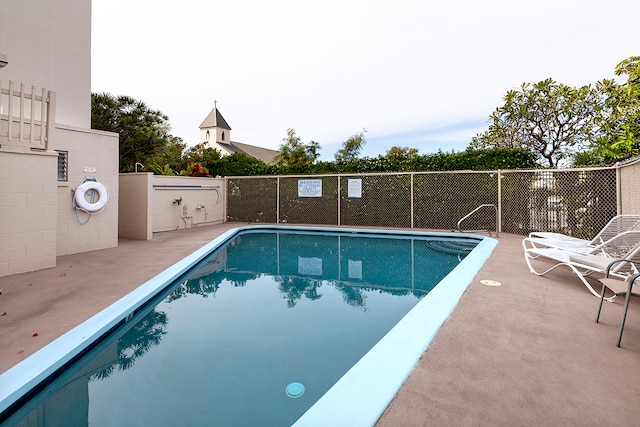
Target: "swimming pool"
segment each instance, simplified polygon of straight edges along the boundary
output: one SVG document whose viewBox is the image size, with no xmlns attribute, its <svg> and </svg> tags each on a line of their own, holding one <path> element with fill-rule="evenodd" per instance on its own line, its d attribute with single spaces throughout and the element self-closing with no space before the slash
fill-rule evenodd
<svg viewBox="0 0 640 427">
<path fill-rule="evenodd" d="M 90 353 L 103 354 L 92 361 L 83 360 L 74 369 L 64 369 L 61 377 L 66 393 L 50 396 L 66 402 L 72 394 L 79 403 L 79 419 L 104 418 L 99 411 L 107 411 L 112 419 L 118 410 L 130 418 L 134 412 L 122 408 L 133 396 L 145 396 L 159 390 L 173 398 L 170 402 L 139 398 L 139 404 L 154 405 L 163 420 L 174 426 L 172 407 L 187 407 L 192 420 L 185 425 L 197 425 L 197 420 L 211 420 L 206 411 L 214 407 L 218 417 L 233 405 L 220 403 L 228 394 L 246 407 L 263 406 L 263 413 L 284 412 L 283 406 L 294 407 L 292 418 L 278 419 L 260 425 L 285 425 L 297 420 L 298 425 L 340 425 L 334 419 L 354 425 L 371 425 L 390 401 L 473 276 L 495 244 L 494 240 L 456 234 L 451 241 L 438 234 L 364 230 L 262 227 L 250 227 L 230 231 L 149 282 L 129 296 L 54 343 L 47 353 L 65 355 L 54 362 L 40 352 L 1 377 L 23 387 L 0 397 L 3 410 L 32 387 L 73 359 L 82 344 L 115 328 L 108 338 L 102 340 Z M 337 320 L 332 328 L 340 331 L 338 338 L 320 339 L 325 333 L 317 324 L 331 323 L 338 314 L 337 305 L 319 306 L 311 327 L 299 319 L 297 308 L 321 301 L 346 301 L 347 319 Z M 238 373 L 209 380 L 204 371 L 230 371 L 228 360 L 244 358 L 250 351 L 227 344 L 234 334 L 241 336 L 260 357 L 244 363 Z M 178 378 L 160 381 L 158 372 L 177 363 L 186 366 L 178 375 L 189 378 L 187 385 L 178 385 Z M 301 363 L 325 347 L 332 348 L 318 359 L 339 370 L 331 372 Z M 267 388 L 276 392 L 262 390 L 261 386 L 286 356 L 294 356 L 283 363 L 286 375 Z M 383 328 L 375 333 L 357 318 L 366 311 L 382 320 Z M 213 299 L 225 302 L 215 318 L 201 317 Z M 138 369 L 143 375 L 135 380 L 118 379 L 114 371 L 130 372 Z M 250 303 L 230 291 L 244 288 L 259 298 Z M 212 334 L 232 330 L 239 325 L 244 327 L 229 335 L 222 334 L 211 348 L 201 342 L 213 341 Z M 429 253 L 452 253 L 434 264 L 428 260 Z M 114 406 L 96 410 L 95 402 L 105 397 Z M 182 323 L 192 328 L 190 334 L 177 333 L 171 330 Z M 202 401 L 187 398 L 190 387 L 197 389 Z M 433 301 L 426 307 L 437 319 L 418 310 L 428 298 Z M 349 326 L 357 333 L 346 339 L 340 336 Z M 39 396 L 23 412 L 37 411 Z M 280 307 L 275 313 L 261 313 L 264 306 Z M 272 336 L 278 334 L 296 338 L 278 342 Z M 173 350 L 161 352 L 167 341 L 175 341 Z M 333 359 L 337 353 L 352 353 L 346 360 Z M 372 388 L 380 388 L 382 397 L 372 397 Z M 361 399 L 366 399 L 366 410 L 357 409 Z M 468 255 L 470 242 L 479 246 Z M 198 360 L 208 361 L 198 368 L 193 362 Z M 448 264 L 459 267 L 448 274 Z M 28 373 L 37 366 L 41 374 Z M 384 273 L 380 282 L 373 273 Z M 265 350 L 262 344 L 280 347 Z M 200 264 L 197 272 L 192 271 L 193 264 Z M 269 368 L 261 371 L 256 368 L 262 364 Z M 175 290 L 166 288 L 175 281 Z M 123 420 L 115 420 L 113 425 L 121 425 Z M 424 296 L 439 281 L 440 285 Z M 222 352 L 232 353 L 227 360 Z M 371 254 L 381 257 L 372 261 Z M 358 379 L 358 371 L 366 373 Z M 438 292 L 447 283 L 445 292 Z"/>
</svg>

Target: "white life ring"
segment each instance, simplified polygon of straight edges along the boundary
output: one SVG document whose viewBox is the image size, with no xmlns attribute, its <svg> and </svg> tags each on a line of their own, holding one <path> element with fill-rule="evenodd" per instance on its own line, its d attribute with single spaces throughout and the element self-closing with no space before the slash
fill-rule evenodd
<svg viewBox="0 0 640 427">
<path fill-rule="evenodd" d="M 88 213 L 98 213 L 104 209 L 108 201 L 108 192 L 104 185 L 96 181 L 85 181 L 76 188 L 74 200 L 77 206 L 82 210 Z M 93 203 L 87 201 L 85 197 L 86 192 L 91 190 L 97 192 L 99 198 Z"/>
</svg>

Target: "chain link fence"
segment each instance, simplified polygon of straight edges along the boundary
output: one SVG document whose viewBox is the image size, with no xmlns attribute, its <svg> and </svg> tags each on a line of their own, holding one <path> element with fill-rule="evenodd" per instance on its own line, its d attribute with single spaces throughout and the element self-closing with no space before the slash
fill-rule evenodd
<svg viewBox="0 0 640 427">
<path fill-rule="evenodd" d="M 617 167 L 604 168 L 514 171 L 382 173 L 378 174 L 257 177 L 227 177 L 227 221 L 254 223 L 284 223 L 388 227 L 475 231 L 497 231 L 525 235 L 533 231 L 552 231 L 588 239 L 592 238 L 613 216 L 620 213 L 619 188 Z"/>
</svg>

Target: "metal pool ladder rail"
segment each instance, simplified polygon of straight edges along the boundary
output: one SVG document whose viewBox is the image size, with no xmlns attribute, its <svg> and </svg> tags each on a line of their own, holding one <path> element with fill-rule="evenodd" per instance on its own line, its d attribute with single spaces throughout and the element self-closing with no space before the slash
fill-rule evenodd
<svg viewBox="0 0 640 427">
<path fill-rule="evenodd" d="M 500 236 L 499 235 L 499 220 L 498 209 L 497 205 L 493 204 L 482 204 L 466 215 L 458 221 L 457 225 L 457 229 L 461 232 L 488 232 L 490 237 L 492 236 L 491 231 L 487 229 L 481 230 L 463 230 L 461 227 L 462 222 L 468 218 L 481 209 L 487 207 L 492 207 L 495 209 L 496 233 L 496 237 Z"/>
</svg>

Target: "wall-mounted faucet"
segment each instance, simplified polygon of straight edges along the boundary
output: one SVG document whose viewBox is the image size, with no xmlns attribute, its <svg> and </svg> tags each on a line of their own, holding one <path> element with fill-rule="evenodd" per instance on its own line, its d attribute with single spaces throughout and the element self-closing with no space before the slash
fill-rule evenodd
<svg viewBox="0 0 640 427">
<path fill-rule="evenodd" d="M 180 198 L 176 199 L 174 199 L 173 204 L 178 204 L 176 205 L 180 206 L 182 201 L 182 197 L 180 195 Z"/>
</svg>

